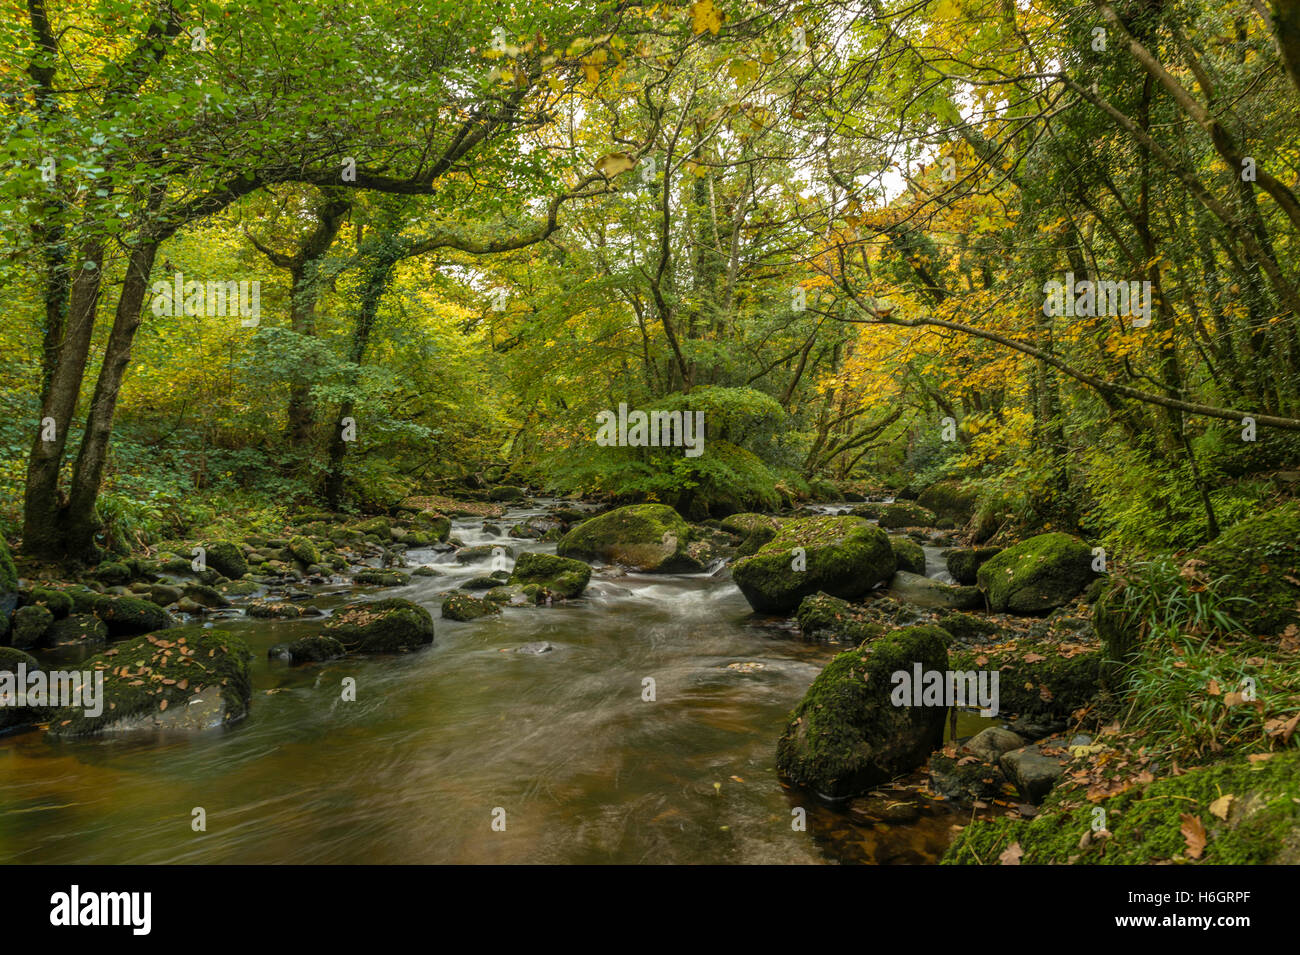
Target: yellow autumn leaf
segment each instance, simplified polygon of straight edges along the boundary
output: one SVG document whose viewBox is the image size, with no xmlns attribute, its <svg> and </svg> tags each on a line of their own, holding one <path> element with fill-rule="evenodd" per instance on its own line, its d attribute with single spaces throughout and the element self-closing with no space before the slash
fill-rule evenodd
<svg viewBox="0 0 1300 955">
<path fill-rule="evenodd" d="M 712 0 L 695 0 L 690 9 L 692 20 L 692 26 L 694 34 L 700 34 L 707 30 L 714 35 L 718 34 L 723 20 L 723 13 L 715 8 Z"/>
</svg>

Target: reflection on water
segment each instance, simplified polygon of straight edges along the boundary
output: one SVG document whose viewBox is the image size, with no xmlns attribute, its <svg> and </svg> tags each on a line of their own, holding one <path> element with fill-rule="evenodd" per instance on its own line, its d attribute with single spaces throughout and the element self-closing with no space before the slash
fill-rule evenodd
<svg viewBox="0 0 1300 955">
<path fill-rule="evenodd" d="M 596 576 L 587 598 L 561 607 L 504 609 L 503 614 L 464 624 L 438 620 L 436 646 L 418 653 L 292 669 L 265 659 L 268 646 L 320 628 L 321 620 L 222 622 L 248 640 L 257 654 L 251 717 L 231 728 L 195 736 L 50 744 L 36 731 L 0 739 L 0 861 L 28 863 L 546 863 L 784 863 L 932 861 L 947 843 L 956 814 L 911 793 L 896 793 L 913 811 L 879 798 L 832 809 L 779 783 L 771 763 L 785 718 L 834 649 L 801 642 L 773 622 L 755 618 L 730 580 L 697 576 Z M 458 566 L 432 551 L 412 551 L 408 558 L 443 572 L 381 594 L 408 597 L 436 611 L 442 591 L 490 570 L 490 562 Z M 469 545 L 503 540 L 483 533 L 480 521 L 460 520 L 452 531 Z M 356 678 L 357 701 L 341 700 L 342 678 Z M 807 832 L 793 830 L 791 809 L 808 810 Z M 191 831 L 192 809 L 206 810 L 207 832 Z M 542 640 L 554 648 L 541 654 L 514 651 Z M 553 545 L 507 540 L 512 546 L 553 551 Z M 504 810 L 505 832 L 491 827 L 497 809 Z M 647 678 L 654 680 L 654 701 L 643 700 Z M 511 511 L 504 525 L 539 511 Z M 327 610 L 343 598 L 313 600 Z"/>
</svg>

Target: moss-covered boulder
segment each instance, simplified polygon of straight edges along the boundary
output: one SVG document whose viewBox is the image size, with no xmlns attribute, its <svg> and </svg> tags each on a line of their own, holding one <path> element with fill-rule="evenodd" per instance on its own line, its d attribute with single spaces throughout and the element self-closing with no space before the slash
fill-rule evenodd
<svg viewBox="0 0 1300 955">
<path fill-rule="evenodd" d="M 774 531 L 779 524 L 775 518 L 759 513 L 745 512 L 727 516 L 720 521 L 719 526 L 722 530 L 746 539 L 757 527 L 765 527 Z"/>
<path fill-rule="evenodd" d="M 524 585 L 538 584 L 554 597 L 565 599 L 575 598 L 583 592 L 590 581 L 591 567 L 581 560 L 540 553 L 527 552 L 520 555 L 508 583 Z"/>
<path fill-rule="evenodd" d="M 943 706 L 894 705 L 891 698 L 896 684 L 891 675 L 901 670 L 910 676 L 918 663 L 924 671 L 947 670 L 947 634 L 935 627 L 921 626 L 897 630 L 879 640 L 836 656 L 815 680 L 793 714 L 778 744 L 776 762 L 778 772 L 791 782 L 833 799 L 854 796 L 917 768 L 941 743 L 947 709 Z"/>
<path fill-rule="evenodd" d="M 948 551 L 945 558 L 948 572 L 959 585 L 976 585 L 978 568 L 1001 552 L 1002 548 L 990 547 L 988 548 L 956 549 Z"/>
<path fill-rule="evenodd" d="M 1229 528 L 1213 541 L 1194 551 L 1188 569 L 1210 581 L 1219 581 L 1215 589 L 1220 596 L 1249 598 L 1250 603 L 1234 603 L 1230 611 L 1240 624 L 1254 634 L 1271 636 L 1280 634 L 1290 625 L 1300 626 L 1300 499 L 1242 521 Z"/>
<path fill-rule="evenodd" d="M 115 638 L 148 633 L 169 628 L 174 620 L 164 609 L 150 601 L 128 596 L 114 596 L 102 595 L 94 602 L 93 611 L 106 625 L 111 636 Z"/>
<path fill-rule="evenodd" d="M 27 605 L 13 612 L 9 644 L 18 650 L 26 650 L 39 646 L 46 632 L 54 620 L 53 615 L 46 607 L 38 605 Z"/>
<path fill-rule="evenodd" d="M 37 587 L 31 590 L 27 595 L 24 601 L 25 605 L 43 606 L 49 609 L 55 620 L 63 619 L 73 611 L 73 599 L 65 592 L 57 589 Z"/>
<path fill-rule="evenodd" d="M 113 561 L 105 561 L 98 564 L 93 573 L 94 578 L 102 583 L 112 586 L 117 585 L 124 585 L 130 582 L 132 578 L 132 573 L 130 569 L 125 563 Z"/>
<path fill-rule="evenodd" d="M 434 643 L 434 625 L 432 615 L 424 608 L 407 600 L 396 598 L 388 598 L 379 601 L 355 604 L 338 612 L 327 621 L 323 633 L 338 640 L 349 652 L 366 653 L 390 653 L 416 649 Z"/>
<path fill-rule="evenodd" d="M 38 661 L 28 653 L 12 647 L 0 646 L 0 731 L 44 721 L 49 713 L 47 707 L 30 705 L 27 701 L 26 692 L 29 685 L 25 677 L 42 669 Z"/>
<path fill-rule="evenodd" d="M 277 659 L 295 665 L 312 662 L 323 662 L 341 657 L 346 653 L 344 646 L 337 640 L 329 636 L 321 634 L 302 637 L 293 641 L 274 645 L 268 651 L 268 658 Z"/>
<path fill-rule="evenodd" d="M 95 647 L 106 643 L 109 637 L 109 631 L 106 625 L 96 616 L 89 614 L 73 614 L 63 619 L 54 621 L 46 632 L 43 641 L 45 646 L 54 649 L 74 647 Z"/>
<path fill-rule="evenodd" d="M 896 559 L 887 534 L 860 518 L 819 516 L 789 521 L 752 556 L 737 561 L 732 570 L 734 580 L 754 610 L 766 613 L 793 613 L 805 596 L 821 592 L 848 600 L 857 599 L 894 575 Z"/>
<path fill-rule="evenodd" d="M 901 501 L 881 506 L 879 514 L 879 527 L 893 529 L 907 527 L 933 527 L 937 519 L 934 513 L 914 503 Z"/>
<path fill-rule="evenodd" d="M 8 634 L 10 623 L 10 617 L 17 604 L 18 597 L 17 590 L 17 573 L 6 542 L 0 536 L 0 641 Z"/>
<path fill-rule="evenodd" d="M 896 558 L 898 569 L 924 576 L 926 572 L 926 560 L 924 551 L 921 545 L 906 537 L 891 535 L 889 539 Z"/>
<path fill-rule="evenodd" d="M 596 560 L 623 565 L 640 571 L 670 573 L 700 571 L 702 566 L 687 551 L 690 535 L 690 527 L 672 507 L 660 504 L 644 504 L 619 508 L 586 521 L 566 534 L 557 545 L 558 555 L 587 561 Z"/>
<path fill-rule="evenodd" d="M 991 864 L 1014 843 L 1020 845 L 1020 864 L 1116 864 L 1195 863 L 1213 865 L 1294 865 L 1300 862 L 1300 752 L 1293 748 L 1261 761 L 1236 760 L 1190 769 L 1178 776 L 1166 776 L 1093 802 L 1054 791 L 1033 820 L 1014 820 L 1008 817 L 977 821 L 963 829 L 942 858 L 942 864 Z M 1192 859 L 1184 829 L 1191 815 L 1205 829 L 1206 841 L 1199 859 Z M 1105 810 L 1107 836 L 1100 838 L 1091 830 L 1096 807 Z"/>
<path fill-rule="evenodd" d="M 197 730 L 228 724 L 247 715 L 251 699 L 251 664 L 253 655 L 244 641 L 222 630 L 189 625 L 162 633 L 140 636 L 82 662 L 79 669 L 104 672 L 103 700 L 98 713 L 86 707 L 61 707 L 53 712 L 49 732 L 55 738 L 164 729 Z"/>
<path fill-rule="evenodd" d="M 434 540 L 444 543 L 450 535 L 451 519 L 439 513 L 430 511 L 421 511 L 414 519 L 419 523 L 424 525 Z"/>
<path fill-rule="evenodd" d="M 457 592 L 450 592 L 445 597 L 442 606 L 442 614 L 443 618 L 455 621 L 471 621 L 485 616 L 497 614 L 501 612 L 500 606 L 497 602 Z"/>
<path fill-rule="evenodd" d="M 1058 532 L 1038 535 L 1009 548 L 981 564 L 977 572 L 977 581 L 993 611 L 1027 615 L 1042 614 L 1065 604 L 1081 593 L 1098 574 L 1092 569 L 1093 557 L 1089 546 L 1077 538 Z"/>
<path fill-rule="evenodd" d="M 320 550 L 314 542 L 305 536 L 296 536 L 291 538 L 287 547 L 293 558 L 305 566 L 319 565 L 322 559 Z"/>
<path fill-rule="evenodd" d="M 1076 711 L 1097 699 L 1102 687 L 1102 653 L 1096 650 L 1064 649 L 1058 644 L 1019 641 L 1005 646 L 955 649 L 951 655 L 953 670 L 977 670 L 997 671 L 999 678 L 999 715 L 1008 718 L 1014 715 L 1030 719 L 1065 720 Z"/>
<path fill-rule="evenodd" d="M 961 480 L 947 479 L 938 482 L 921 491 L 916 500 L 917 505 L 932 512 L 938 517 L 952 519 L 957 525 L 969 522 L 974 513 L 977 497 L 977 491 L 963 489 Z"/>
<path fill-rule="evenodd" d="M 495 502 L 517 501 L 523 499 L 526 495 L 525 489 L 515 486 L 501 485 L 491 489 L 488 495 L 489 500 Z"/>
<path fill-rule="evenodd" d="M 950 633 L 956 642 L 968 644 L 986 641 L 998 632 L 998 626 L 990 620 L 959 611 L 953 611 L 941 615 L 937 622 L 938 626 Z"/>
<path fill-rule="evenodd" d="M 214 540 L 204 543 L 206 566 L 229 578 L 241 578 L 250 571 L 242 549 L 236 543 L 226 540 Z"/>
<path fill-rule="evenodd" d="M 857 645 L 883 636 L 886 630 L 884 625 L 870 619 L 864 608 L 824 593 L 819 593 L 803 598 L 795 615 L 801 631 L 805 637 Z"/>
</svg>

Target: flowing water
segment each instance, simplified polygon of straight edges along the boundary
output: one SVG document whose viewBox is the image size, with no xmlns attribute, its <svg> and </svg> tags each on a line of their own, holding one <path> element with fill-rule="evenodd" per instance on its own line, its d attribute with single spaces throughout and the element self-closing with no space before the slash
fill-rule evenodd
<svg viewBox="0 0 1300 955">
<path fill-rule="evenodd" d="M 783 621 L 755 617 L 724 571 L 715 576 L 618 575 L 607 567 L 597 571 L 584 599 L 550 608 L 506 608 L 502 614 L 466 623 L 438 620 L 436 645 L 417 654 L 344 660 L 294 669 L 266 658 L 269 646 L 320 629 L 320 620 L 271 621 L 234 618 L 217 624 L 244 637 L 256 652 L 252 713 L 236 725 L 203 734 L 99 739 L 50 744 L 39 731 L 0 737 L 0 861 L 26 863 L 798 863 L 934 861 L 962 816 L 924 798 L 893 825 L 880 807 L 915 796 L 897 787 L 892 796 L 832 807 L 780 783 L 773 768 L 774 747 L 789 712 L 838 647 L 803 642 Z M 412 550 L 406 560 L 441 572 L 373 595 L 401 596 L 437 611 L 443 592 L 491 570 L 490 561 L 462 566 L 431 550 Z M 451 532 L 467 544 L 495 543 L 551 552 L 555 546 L 495 536 L 477 519 L 459 519 Z M 326 610 L 354 598 L 320 587 L 311 603 Z M 514 509 L 496 523 L 505 529 L 542 509 Z M 346 677 L 356 680 L 356 701 L 342 700 Z M 206 832 L 193 831 L 194 809 L 206 812 Z M 798 808 L 806 809 L 806 832 L 792 826 Z"/>
</svg>

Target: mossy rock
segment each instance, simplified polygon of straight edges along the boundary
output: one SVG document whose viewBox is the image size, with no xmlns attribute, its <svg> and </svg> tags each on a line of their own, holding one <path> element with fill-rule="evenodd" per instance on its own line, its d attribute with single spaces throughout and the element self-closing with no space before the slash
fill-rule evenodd
<svg viewBox="0 0 1300 955">
<path fill-rule="evenodd" d="M 342 643 L 328 635 L 309 635 L 290 642 L 273 645 L 268 651 L 268 658 L 279 659 L 294 665 L 313 662 L 323 662 L 344 656 L 346 651 Z"/>
<path fill-rule="evenodd" d="M 35 657 L 19 649 L 0 645 L 0 696 L 13 696 L 0 704 L 0 731 L 44 721 L 48 716 L 48 708 L 41 706 L 31 706 L 26 704 L 27 683 L 21 678 L 43 669 Z M 24 705 L 17 705 L 20 699 Z"/>
<path fill-rule="evenodd" d="M 942 706 L 894 706 L 890 698 L 895 685 L 891 675 L 899 670 L 910 674 L 918 662 L 924 670 L 946 671 L 948 664 L 946 646 L 948 635 L 934 626 L 919 626 L 897 630 L 871 644 L 837 655 L 816 679 L 794 712 L 777 746 L 777 771 L 791 782 L 833 799 L 858 795 L 917 768 L 941 744 L 947 709 Z"/>
<path fill-rule="evenodd" d="M 991 547 L 989 548 L 957 549 L 948 551 L 946 555 L 946 566 L 949 573 L 957 583 L 964 585 L 973 585 L 977 583 L 978 568 L 1001 552 L 1001 548 Z"/>
<path fill-rule="evenodd" d="M 85 587 L 78 586 L 70 588 L 65 592 L 72 601 L 71 614 L 93 614 L 98 603 L 104 596 L 101 592 Z"/>
<path fill-rule="evenodd" d="M 353 578 L 356 584 L 390 587 L 401 586 L 409 583 L 410 576 L 405 573 L 391 570 L 371 569 L 359 571 Z"/>
<path fill-rule="evenodd" d="M 866 502 L 855 505 L 848 513 L 852 516 L 860 517 L 865 519 L 878 520 L 886 507 L 890 505 L 877 502 Z"/>
<path fill-rule="evenodd" d="M 930 757 L 929 768 L 932 789 L 948 798 L 964 802 L 975 800 L 990 800 L 1002 795 L 1005 778 L 999 767 L 978 759 L 969 762 L 966 756 L 958 759 L 937 753 Z"/>
<path fill-rule="evenodd" d="M 883 625 L 869 619 L 864 608 L 824 593 L 818 593 L 804 598 L 799 605 L 796 616 L 801 631 L 805 637 L 856 644 L 882 637 L 886 629 Z"/>
<path fill-rule="evenodd" d="M 1300 499 L 1243 520 L 1229 528 L 1213 541 L 1192 552 L 1195 570 L 1211 581 L 1219 580 L 1215 593 L 1223 597 L 1243 597 L 1252 602 L 1232 604 L 1231 615 L 1246 629 L 1257 635 L 1277 636 L 1291 625 L 1300 626 Z"/>
<path fill-rule="evenodd" d="M 982 609 L 984 599 L 976 587 L 955 586 L 901 569 L 890 579 L 889 594 L 902 603 L 921 608 L 959 610 Z"/>
<path fill-rule="evenodd" d="M 1130 659 L 1139 650 L 1141 623 L 1137 617 L 1124 606 L 1126 587 L 1123 581 L 1115 580 L 1100 593 L 1093 605 L 1092 625 L 1095 631 L 1102 639 L 1104 662 L 1103 675 L 1107 686 L 1117 689 L 1122 687 Z"/>
<path fill-rule="evenodd" d="M 414 517 L 416 521 L 425 525 L 435 541 L 445 542 L 450 534 L 451 526 L 451 519 L 439 513 L 427 511 L 422 511 Z"/>
<path fill-rule="evenodd" d="M 299 526 L 318 523 L 333 523 L 339 518 L 331 512 L 322 510 L 306 510 L 295 515 L 293 519 L 295 526 Z"/>
<path fill-rule="evenodd" d="M 998 626 L 989 620 L 966 613 L 954 611 L 943 615 L 937 621 L 938 626 L 950 633 L 958 643 L 976 643 L 987 639 L 998 633 Z"/>
<path fill-rule="evenodd" d="M 756 524 L 753 529 L 737 548 L 735 554 L 736 558 L 748 557 L 753 555 L 776 536 L 779 524 Z"/>
<path fill-rule="evenodd" d="M 514 558 L 517 552 L 513 545 L 501 544 L 486 544 L 463 547 L 458 550 L 455 556 L 456 563 L 473 563 L 488 559 L 495 558 L 499 552 L 502 557 Z"/>
<path fill-rule="evenodd" d="M 63 619 L 54 621 L 46 632 L 44 638 L 44 645 L 51 648 L 82 646 L 96 646 L 107 642 L 109 635 L 108 627 L 97 617 L 91 614 L 73 614 Z"/>
<path fill-rule="evenodd" d="M 757 527 L 770 528 L 774 533 L 779 524 L 775 518 L 759 513 L 745 512 L 727 516 L 722 519 L 719 524 L 720 529 L 743 538 L 749 537 Z"/>
<path fill-rule="evenodd" d="M 245 611 L 248 617 L 258 619 L 297 619 L 304 616 L 304 609 L 298 605 L 288 601 L 254 600 L 247 607 Z"/>
<path fill-rule="evenodd" d="M 942 864 L 995 864 L 1002 853 L 1015 842 L 1021 849 L 1020 864 L 1104 864 L 1143 865 L 1169 862 L 1214 865 L 1294 865 L 1300 862 L 1300 751 L 1292 748 L 1263 761 L 1234 760 L 1190 769 L 1180 776 L 1166 776 L 1099 801 L 1066 808 L 1060 789 L 1051 795 L 1033 820 L 978 820 L 963 829 L 942 858 Z M 1207 842 L 1199 861 L 1188 857 L 1183 815 L 1193 815 L 1206 829 Z M 1091 836 L 1094 809 L 1104 809 L 1108 838 Z M 1232 795 L 1225 820 L 1210 811 L 1210 806 L 1225 795 Z"/>
<path fill-rule="evenodd" d="M 799 519 L 785 523 L 776 534 L 752 556 L 737 561 L 732 570 L 734 580 L 754 610 L 766 613 L 793 613 L 804 597 L 820 592 L 848 600 L 859 599 L 877 585 L 891 578 L 896 568 L 896 559 L 887 534 L 859 518 L 819 516 Z"/>
<path fill-rule="evenodd" d="M 384 540 L 391 540 L 391 524 L 388 519 L 380 517 L 374 517 L 359 522 L 354 525 L 356 531 L 364 535 L 375 535 Z"/>
<path fill-rule="evenodd" d="M 891 535 L 889 539 L 896 558 L 898 569 L 919 575 L 924 576 L 926 571 L 926 560 L 924 551 L 920 544 L 906 537 Z"/>
<path fill-rule="evenodd" d="M 525 489 L 514 486 L 503 485 L 491 489 L 488 495 L 488 500 L 493 502 L 514 501 L 523 499 L 526 495 Z"/>
<path fill-rule="evenodd" d="M 226 540 L 213 540 L 204 544 L 206 566 L 229 578 L 236 579 L 241 578 L 250 571 L 242 548 L 236 543 Z"/>
<path fill-rule="evenodd" d="M 184 595 L 202 606 L 210 608 L 225 608 L 231 606 L 231 601 L 220 591 L 215 588 L 199 583 L 186 583 L 182 589 Z M 248 582 L 236 582 L 242 584 Z"/>
<path fill-rule="evenodd" d="M 306 566 L 317 565 L 321 563 L 321 552 L 315 543 L 305 536 L 295 536 L 289 540 L 288 549 L 294 559 Z"/>
<path fill-rule="evenodd" d="M 49 733 L 54 738 L 78 737 L 105 732 L 153 731 L 159 729 L 205 729 L 234 722 L 247 714 L 251 700 L 251 664 L 253 656 L 245 641 L 222 630 L 187 625 L 161 634 L 148 634 L 121 644 L 82 663 L 79 669 L 104 672 L 104 699 L 101 713 L 91 716 L 84 707 L 62 707 L 53 712 Z"/>
<path fill-rule="evenodd" d="M 12 614 L 10 637 L 11 646 L 20 650 L 26 650 L 40 645 L 45 634 L 55 619 L 48 608 L 38 605 L 29 605 L 18 609 Z"/>
<path fill-rule="evenodd" d="M 444 599 L 442 606 L 442 615 L 444 619 L 463 622 L 478 619 L 485 616 L 501 613 L 501 608 L 497 602 L 471 596 L 472 595 L 450 592 Z"/>
<path fill-rule="evenodd" d="M 258 592 L 261 588 L 256 582 L 249 580 L 237 580 L 220 583 L 216 589 L 223 595 L 244 596 Z M 198 599 L 191 594 L 192 599 Z"/>
<path fill-rule="evenodd" d="M 1068 719 L 1077 710 L 1096 700 L 1101 692 L 1103 654 L 1099 651 L 1073 652 L 1067 658 L 1059 646 L 1020 641 L 1011 649 L 980 648 L 955 650 L 952 654 L 953 670 L 989 670 L 998 672 L 999 716 L 1009 718 L 1012 713 L 1025 718 L 1055 720 Z"/>
<path fill-rule="evenodd" d="M 7 544 L 4 539 L 0 536 L 0 595 L 16 593 L 18 576 Z"/>
<path fill-rule="evenodd" d="M 498 604 L 513 606 L 532 606 L 537 604 L 539 589 L 536 585 L 523 586 L 523 585 L 510 584 L 496 587 L 484 593 L 484 599 L 491 601 Z"/>
<path fill-rule="evenodd" d="M 977 574 L 979 589 L 984 592 L 993 611 L 1027 615 L 1043 614 L 1067 603 L 1085 589 L 1098 574 L 1092 568 L 1093 557 L 1089 546 L 1077 538 L 1057 531 L 1036 536 L 1008 548 L 980 565 Z"/>
<path fill-rule="evenodd" d="M 94 604 L 94 612 L 107 626 L 111 636 L 115 638 L 148 633 L 166 629 L 172 625 L 173 619 L 166 611 L 151 601 L 125 596 L 110 597 L 105 595 L 100 597 Z"/>
<path fill-rule="evenodd" d="M 595 560 L 618 564 L 646 572 L 679 573 L 697 572 L 703 568 L 687 551 L 690 535 L 690 527 L 673 508 L 662 504 L 644 504 L 619 508 L 588 520 L 568 532 L 557 544 L 557 555 L 586 561 Z"/>
<path fill-rule="evenodd" d="M 900 501 L 880 506 L 879 526 L 883 528 L 894 529 L 906 527 L 933 527 L 936 521 L 936 517 L 931 511 L 914 503 Z"/>
<path fill-rule="evenodd" d="M 132 578 L 131 570 L 125 563 L 112 561 L 103 561 L 93 570 L 93 578 L 107 585 L 123 585 L 129 583 Z"/>
<path fill-rule="evenodd" d="M 349 652 L 364 653 L 391 653 L 415 649 L 434 643 L 434 625 L 432 615 L 424 608 L 407 600 L 396 598 L 388 598 L 373 602 L 354 604 L 338 612 L 327 621 L 324 628 L 325 634 L 338 640 Z"/>
<path fill-rule="evenodd" d="M 915 500 L 918 505 L 929 510 L 939 517 L 951 519 L 957 524 L 964 524 L 970 521 L 974 513 L 978 494 L 975 490 L 963 490 L 960 480 L 947 479 L 936 483 L 923 490 Z"/>
<path fill-rule="evenodd" d="M 27 596 L 24 602 L 27 605 L 45 606 L 51 612 L 55 620 L 66 618 L 73 611 L 73 601 L 70 595 L 63 591 L 49 588 L 34 588 Z"/>
<path fill-rule="evenodd" d="M 581 560 L 534 552 L 525 552 L 519 557 L 509 578 L 509 584 L 538 584 L 552 596 L 563 599 L 570 599 L 578 596 L 587 588 L 591 575 L 591 567 Z"/>
</svg>

